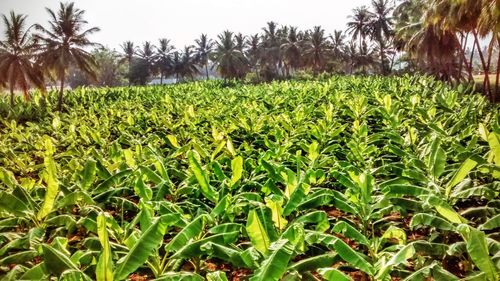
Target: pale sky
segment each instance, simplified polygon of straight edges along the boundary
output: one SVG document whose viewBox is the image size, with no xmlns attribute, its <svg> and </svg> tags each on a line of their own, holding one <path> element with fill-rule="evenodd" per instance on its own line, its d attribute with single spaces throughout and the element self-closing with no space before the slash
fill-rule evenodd
<svg viewBox="0 0 500 281">
<path fill-rule="evenodd" d="M 94 41 L 118 50 L 121 43 L 127 40 L 140 44 L 147 40 L 156 44 L 159 38 L 168 38 L 178 49 L 186 45 L 194 44 L 194 39 L 198 38 L 201 33 L 206 33 L 214 40 L 219 33 L 226 29 L 248 35 L 260 32 L 262 27 L 269 21 L 273 20 L 283 25 L 293 25 L 303 29 L 311 28 L 316 25 L 321 25 L 329 35 L 336 29 L 345 29 L 348 15 L 352 13 L 353 8 L 364 5 L 370 6 L 371 0 L 309 0 L 305 1 L 295 0 L 216 0 L 210 1 L 204 0 L 74 0 L 76 7 L 86 11 L 85 18 L 89 23 L 88 27 L 95 26 L 101 27 L 101 31 L 92 37 Z M 18 13 L 28 14 L 28 24 L 39 23 L 45 26 L 48 19 L 45 7 L 57 10 L 60 0 L 0 0 L 0 14 L 6 14 L 13 10 Z M 2 21 L 0 25 L 1 39 L 4 30 Z"/>
</svg>

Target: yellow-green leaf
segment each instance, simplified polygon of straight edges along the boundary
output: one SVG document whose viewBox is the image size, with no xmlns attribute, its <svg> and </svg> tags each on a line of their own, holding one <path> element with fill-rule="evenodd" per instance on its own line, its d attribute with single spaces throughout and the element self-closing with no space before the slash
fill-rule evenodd
<svg viewBox="0 0 500 281">
<path fill-rule="evenodd" d="M 107 229 L 106 221 L 106 217 L 104 213 L 100 213 L 97 218 L 97 227 L 98 237 L 102 247 L 101 254 L 100 254 L 98 262 L 96 266 L 96 277 L 97 281 L 113 281 L 113 265 Z"/>
<path fill-rule="evenodd" d="M 288 222 L 283 216 L 283 211 L 282 207 L 283 203 L 283 198 L 280 198 L 274 197 L 272 198 L 265 198 L 266 206 L 267 206 L 271 209 L 272 213 L 272 222 L 273 220 L 275 226 L 281 230 L 283 230 L 286 226 Z"/>
<path fill-rule="evenodd" d="M 257 250 L 263 254 L 267 254 L 270 243 L 270 239 L 266 231 L 255 210 L 249 212 L 246 228 L 247 233 L 253 245 Z"/>
<path fill-rule="evenodd" d="M 243 163 L 244 161 L 242 157 L 240 156 L 238 156 L 231 161 L 232 174 L 231 183 L 231 187 L 232 187 L 241 179 L 243 170 Z"/>
<path fill-rule="evenodd" d="M 46 190 L 44 200 L 42 206 L 39 211 L 37 215 L 37 219 L 40 220 L 44 219 L 51 211 L 53 207 L 56 198 L 59 192 L 59 184 L 57 179 L 55 162 L 51 156 L 46 156 L 44 160 L 45 170 L 44 177 L 46 184 Z"/>
</svg>

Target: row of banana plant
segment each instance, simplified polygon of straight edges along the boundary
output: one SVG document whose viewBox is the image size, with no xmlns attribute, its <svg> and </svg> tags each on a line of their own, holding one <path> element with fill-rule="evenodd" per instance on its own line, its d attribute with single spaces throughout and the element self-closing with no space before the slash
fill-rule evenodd
<svg viewBox="0 0 500 281">
<path fill-rule="evenodd" d="M 335 77 L 322 81 L 289 81 L 258 85 L 227 85 L 220 82 L 198 82 L 172 86 L 99 89 L 79 89 L 67 94 L 67 112 L 51 112 L 54 96 L 40 96 L 11 110 L 1 111 L 7 101 L 0 100 L 0 273 L 2 280 L 298 280 L 500 280 L 500 109 L 462 87 L 453 89 L 430 78 L 407 76 L 388 78 Z"/>
</svg>

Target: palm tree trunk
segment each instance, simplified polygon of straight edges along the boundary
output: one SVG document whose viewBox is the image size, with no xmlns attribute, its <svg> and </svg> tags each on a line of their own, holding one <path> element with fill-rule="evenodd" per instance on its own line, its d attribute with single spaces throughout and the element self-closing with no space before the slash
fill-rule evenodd
<svg viewBox="0 0 500 281">
<path fill-rule="evenodd" d="M 208 64 L 208 57 L 205 63 L 206 78 L 206 80 L 209 80 Z"/>
<path fill-rule="evenodd" d="M 14 84 L 11 84 L 10 87 L 10 102 L 12 108 L 14 105 Z"/>
<path fill-rule="evenodd" d="M 495 46 L 496 40 L 494 34 L 493 36 L 488 47 L 488 56 L 487 67 L 489 71 L 491 68 L 491 62 L 493 54 L 493 50 Z M 493 101 L 495 94 L 493 91 L 493 87 L 491 84 L 491 80 L 490 83 L 489 87 L 490 93 L 490 100 L 492 100 Z"/>
<path fill-rule="evenodd" d="M 381 74 L 385 76 L 386 73 L 385 72 L 384 55 L 384 52 L 385 48 L 383 46 L 382 38 L 380 38 L 380 60 Z"/>
<path fill-rule="evenodd" d="M 489 74 L 489 70 L 487 66 L 486 62 L 479 43 L 478 35 L 476 30 L 471 31 L 473 32 L 475 43 L 477 46 L 477 50 L 478 50 L 481 61 L 482 64 L 485 77 L 484 84 L 485 89 L 484 90 L 487 95 L 490 96 L 490 91 L 489 86 L 490 88 Z"/>
<path fill-rule="evenodd" d="M 459 65 L 459 72 L 460 78 L 462 75 L 463 66 L 464 64 L 467 66 L 467 60 L 465 55 L 465 51 L 467 46 L 468 38 L 469 34 L 468 33 L 464 36 L 462 33 L 461 36 L 461 51 L 460 49 L 461 55 Z M 471 69 L 467 67 L 469 81 L 472 81 L 473 77 L 472 78 L 472 73 Z"/>
<path fill-rule="evenodd" d="M 474 55 L 476 46 L 477 45 L 473 44 L 472 52 L 471 53 L 469 63 L 469 67 L 473 72 L 473 65 Z"/>
<path fill-rule="evenodd" d="M 163 85 L 163 71 L 160 71 L 160 85 Z"/>
<path fill-rule="evenodd" d="M 60 89 L 58 99 L 58 109 L 57 109 L 60 113 L 62 110 L 63 100 L 64 86 L 64 82 L 65 78 L 63 75 L 61 78 L 60 85 Z"/>
<path fill-rule="evenodd" d="M 132 86 L 131 85 L 131 79 L 130 75 L 131 65 L 131 60 L 129 57 L 128 62 L 128 87 Z"/>
<path fill-rule="evenodd" d="M 500 71 L 500 53 L 498 53 L 497 64 L 496 74 L 495 89 L 493 97 L 493 101 L 494 103 L 496 102 L 496 98 L 498 94 L 499 89 Z M 500 51 L 500 37 L 497 37 L 497 41 L 499 49 Z"/>
</svg>

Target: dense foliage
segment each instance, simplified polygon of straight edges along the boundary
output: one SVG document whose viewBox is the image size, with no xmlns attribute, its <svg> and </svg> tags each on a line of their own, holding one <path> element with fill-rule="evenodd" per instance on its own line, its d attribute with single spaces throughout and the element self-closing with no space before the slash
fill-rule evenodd
<svg viewBox="0 0 500 281">
<path fill-rule="evenodd" d="M 337 78 L 320 81 L 290 81 L 252 86 L 236 84 L 228 86 L 219 82 L 190 83 L 173 86 L 75 90 L 67 95 L 68 113 L 53 112 L 51 105 L 57 102 L 57 93 L 51 93 L 47 100 L 35 97 L 30 103 L 1 111 L 0 130 L 0 265 L 3 280 L 118 280 L 147 277 L 162 280 L 305 280 L 423 280 L 429 277 L 435 280 L 498 280 L 500 271 L 500 144 L 499 108 L 488 103 L 483 96 L 469 94 L 466 89 L 451 89 L 440 82 L 420 77 L 386 78 Z M 0 109 L 8 108 L 8 100 L 0 101 Z"/>
</svg>

